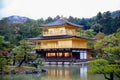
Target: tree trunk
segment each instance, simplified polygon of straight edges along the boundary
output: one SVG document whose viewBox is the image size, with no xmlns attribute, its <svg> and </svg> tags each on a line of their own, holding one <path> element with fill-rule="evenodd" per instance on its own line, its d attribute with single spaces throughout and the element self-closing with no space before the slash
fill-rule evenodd
<svg viewBox="0 0 120 80">
<path fill-rule="evenodd" d="M 103 74 L 105 78 L 105 79 L 110 80 L 109 76 L 108 78 L 106 74 L 107 73 L 103 73 Z"/>
<path fill-rule="evenodd" d="M 110 80 L 114 80 L 114 73 L 112 71 L 110 74 L 110 77 L 106 77 L 108 76 L 104 73 L 103 72 L 105 79 Z"/>
<path fill-rule="evenodd" d="M 112 71 L 110 74 L 110 80 L 114 80 L 114 73 Z"/>
<path fill-rule="evenodd" d="M 117 77 L 120 78 L 120 74 L 116 74 Z"/>
<path fill-rule="evenodd" d="M 18 67 L 22 67 L 20 66 L 24 63 L 22 62 L 25 62 L 26 58 L 26 55 L 24 55 L 24 59 L 22 60 L 18 66 Z"/>
<path fill-rule="evenodd" d="M 14 53 L 13 63 L 13 67 L 15 65 L 16 61 L 15 55 Z"/>
</svg>

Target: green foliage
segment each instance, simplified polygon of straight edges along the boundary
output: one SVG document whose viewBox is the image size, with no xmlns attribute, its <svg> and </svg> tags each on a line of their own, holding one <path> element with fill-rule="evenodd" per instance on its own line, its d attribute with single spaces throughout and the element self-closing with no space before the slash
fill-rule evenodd
<svg viewBox="0 0 120 80">
<path fill-rule="evenodd" d="M 104 52 L 105 57 L 104 55 L 104 57 L 107 61 L 107 64 L 103 66 L 104 65 L 102 65 L 96 60 L 91 61 L 90 64 L 90 65 L 92 69 L 91 68 L 90 73 L 100 73 L 104 74 L 104 77 L 109 80 L 114 80 L 114 75 L 115 75 L 120 78 L 120 63 L 119 65 L 120 61 L 120 39 L 119 35 L 120 33 L 120 29 L 118 29 L 116 33 L 106 36 L 102 39 L 98 40 L 97 41 L 94 46 L 95 49 L 100 52 Z M 106 63 L 106 62 L 101 60 L 101 62 L 102 62 Z M 105 76 L 109 74 L 109 77 Z M 99 67 L 98 65 L 99 63 Z"/>
<path fill-rule="evenodd" d="M 20 46 L 16 46 L 12 49 L 11 54 L 11 56 L 14 61 L 14 58 L 16 62 L 16 60 L 19 61 L 22 59 L 23 59 L 23 54 L 22 50 Z M 15 63 L 14 62 L 14 64 L 15 64 Z"/>
<path fill-rule="evenodd" d="M 82 37 L 90 38 L 94 38 L 95 36 L 95 32 L 91 29 L 87 30 L 81 30 L 80 33 Z"/>
<path fill-rule="evenodd" d="M 87 44 L 89 48 L 94 49 L 94 44 L 96 44 L 92 41 L 88 41 Z"/>
<path fill-rule="evenodd" d="M 107 36 L 102 39 L 97 41 L 94 46 L 95 49 L 98 50 L 104 51 L 106 54 L 105 58 L 109 60 L 111 62 L 115 62 L 115 60 L 120 60 L 120 40 L 118 35 L 120 34 L 119 28 L 118 31 L 115 33 Z"/>
<path fill-rule="evenodd" d="M 0 71 L 3 71 L 5 69 L 7 62 L 8 61 L 4 58 L 6 57 L 1 54 L 0 55 Z"/>
<path fill-rule="evenodd" d="M 91 23 L 91 19 L 84 18 L 80 19 L 81 18 L 75 18 L 71 16 L 69 16 L 68 21 L 72 22 L 73 23 L 81 25 L 85 25 L 84 26 L 85 31 L 86 29 L 90 29 Z"/>
<path fill-rule="evenodd" d="M 104 38 L 105 36 L 105 34 L 101 32 L 98 32 L 95 37 L 95 39 L 99 40 Z"/>
<path fill-rule="evenodd" d="M 31 51 L 32 49 L 33 51 L 34 46 L 32 44 L 29 40 L 21 40 L 20 42 L 20 46 L 22 50 L 21 49 L 22 53 L 27 53 Z"/>
<path fill-rule="evenodd" d="M 32 45 L 32 43 L 28 40 L 22 40 L 19 42 L 19 46 L 14 46 L 16 47 L 12 49 L 11 54 L 11 55 L 13 59 L 13 63 L 15 64 L 16 60 L 21 62 L 20 63 L 19 65 L 21 66 L 24 61 L 27 61 L 27 59 L 32 57 L 35 55 L 30 52 L 33 51 L 34 47 L 34 45 Z"/>
<path fill-rule="evenodd" d="M 97 67 L 104 66 L 108 65 L 108 61 L 104 59 L 98 59 L 90 61 L 89 65 L 92 67 Z"/>
<path fill-rule="evenodd" d="M 37 21 L 29 19 L 25 22 L 23 23 L 10 23 L 8 20 L 8 18 L 4 18 L 6 19 L 0 20 L 0 35 L 2 35 L 6 38 L 4 39 L 8 41 L 11 43 L 10 45 L 12 49 L 15 45 L 19 45 L 18 42 L 23 39 L 33 37 L 37 37 L 35 36 L 41 35 L 42 30 L 39 28 L 39 23 Z"/>
<path fill-rule="evenodd" d="M 120 74 L 120 66 L 117 64 L 109 64 L 109 63 L 107 60 L 103 59 L 95 59 L 97 60 L 93 60 L 89 62 L 90 70 L 89 68 L 88 73 L 92 74 L 95 73 L 99 73 L 104 74 L 105 78 L 109 80 L 113 80 L 115 78 L 113 78 L 115 74 L 116 76 Z M 110 78 L 109 78 L 105 75 L 108 74 L 110 74 L 109 77 L 110 75 Z M 111 76 L 111 73 L 113 73 L 112 74 Z"/>
<path fill-rule="evenodd" d="M 34 65 L 33 63 L 34 67 L 38 68 L 39 65 L 41 67 L 44 66 L 43 62 L 44 64 L 44 59 L 40 58 L 38 58 L 34 61 Z"/>
<path fill-rule="evenodd" d="M 99 12 L 96 17 L 92 18 L 92 27 L 90 28 L 94 29 L 94 31 L 98 32 L 99 28 L 101 32 L 106 34 L 109 35 L 107 34 L 111 34 L 115 32 L 116 32 L 120 25 L 120 16 L 114 17 L 110 14 L 112 13 L 108 11 L 106 12 L 103 13 L 103 14 Z M 100 28 L 95 25 L 98 24 L 101 26 Z"/>
<path fill-rule="evenodd" d="M 92 29 L 96 32 L 100 32 L 102 28 L 102 25 L 101 25 L 97 23 L 97 24 L 92 25 L 91 28 Z"/>
<path fill-rule="evenodd" d="M 6 49 L 10 47 L 7 45 L 11 44 L 9 42 L 4 40 L 4 36 L 0 36 L 0 50 L 6 50 Z"/>
</svg>

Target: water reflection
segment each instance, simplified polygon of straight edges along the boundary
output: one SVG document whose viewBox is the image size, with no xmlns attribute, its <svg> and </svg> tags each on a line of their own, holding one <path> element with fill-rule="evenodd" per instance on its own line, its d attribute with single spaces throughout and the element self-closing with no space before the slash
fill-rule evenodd
<svg viewBox="0 0 120 80">
<path fill-rule="evenodd" d="M 80 68 L 80 78 L 83 80 L 87 80 L 87 65 L 86 67 L 83 63 L 82 66 Z"/>
<path fill-rule="evenodd" d="M 68 68 L 69 67 L 61 66 L 63 67 L 57 66 L 51 66 L 53 67 L 49 67 L 49 69 L 47 73 L 47 79 L 44 79 L 47 80 L 49 79 L 50 80 L 70 80 L 70 72 Z"/>
<path fill-rule="evenodd" d="M 99 74 L 95 75 L 88 75 L 87 72 L 87 65 L 83 65 L 84 64 L 80 65 L 68 65 L 62 66 L 58 65 L 58 66 L 53 65 L 55 66 L 51 65 L 44 67 L 49 70 L 48 71 L 48 72 L 45 73 L 41 75 L 42 74 L 25 74 L 11 75 L 0 75 L 0 80 L 104 80 L 104 77 L 103 76 Z"/>
<path fill-rule="evenodd" d="M 87 80 L 87 66 L 85 65 L 80 65 L 79 67 L 77 66 L 71 65 L 73 66 L 51 66 L 53 67 L 50 66 L 48 67 L 49 69 L 47 73 L 47 78 L 43 80 L 81 80 L 79 79 L 83 80 Z"/>
</svg>

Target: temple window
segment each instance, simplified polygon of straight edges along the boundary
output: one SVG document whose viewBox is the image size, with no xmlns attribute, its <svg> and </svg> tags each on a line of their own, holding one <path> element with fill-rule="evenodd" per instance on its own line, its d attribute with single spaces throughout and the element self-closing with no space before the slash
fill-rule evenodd
<svg viewBox="0 0 120 80">
<path fill-rule="evenodd" d="M 64 31 L 65 30 L 60 30 L 60 33 L 63 33 Z"/>
<path fill-rule="evenodd" d="M 65 58 L 66 57 L 69 57 L 71 55 L 68 53 L 64 53 Z"/>
<path fill-rule="evenodd" d="M 49 33 L 52 34 L 54 33 L 54 29 L 49 29 Z"/>
</svg>

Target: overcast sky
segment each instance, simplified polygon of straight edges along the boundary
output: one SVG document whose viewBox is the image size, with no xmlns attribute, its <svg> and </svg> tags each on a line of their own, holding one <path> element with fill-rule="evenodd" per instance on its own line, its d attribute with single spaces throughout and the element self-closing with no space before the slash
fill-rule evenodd
<svg viewBox="0 0 120 80">
<path fill-rule="evenodd" d="M 55 17 L 57 15 L 63 15 L 65 17 L 74 16 L 72 17 L 84 18 L 82 17 L 87 18 L 89 18 L 94 16 L 99 12 L 113 11 L 120 10 L 120 0 L 0 0 L 0 19 L 4 17 L 9 17 L 7 16 L 15 15 L 24 16 L 34 19 L 44 18 L 45 19 L 50 16 L 51 17 Z"/>
</svg>

